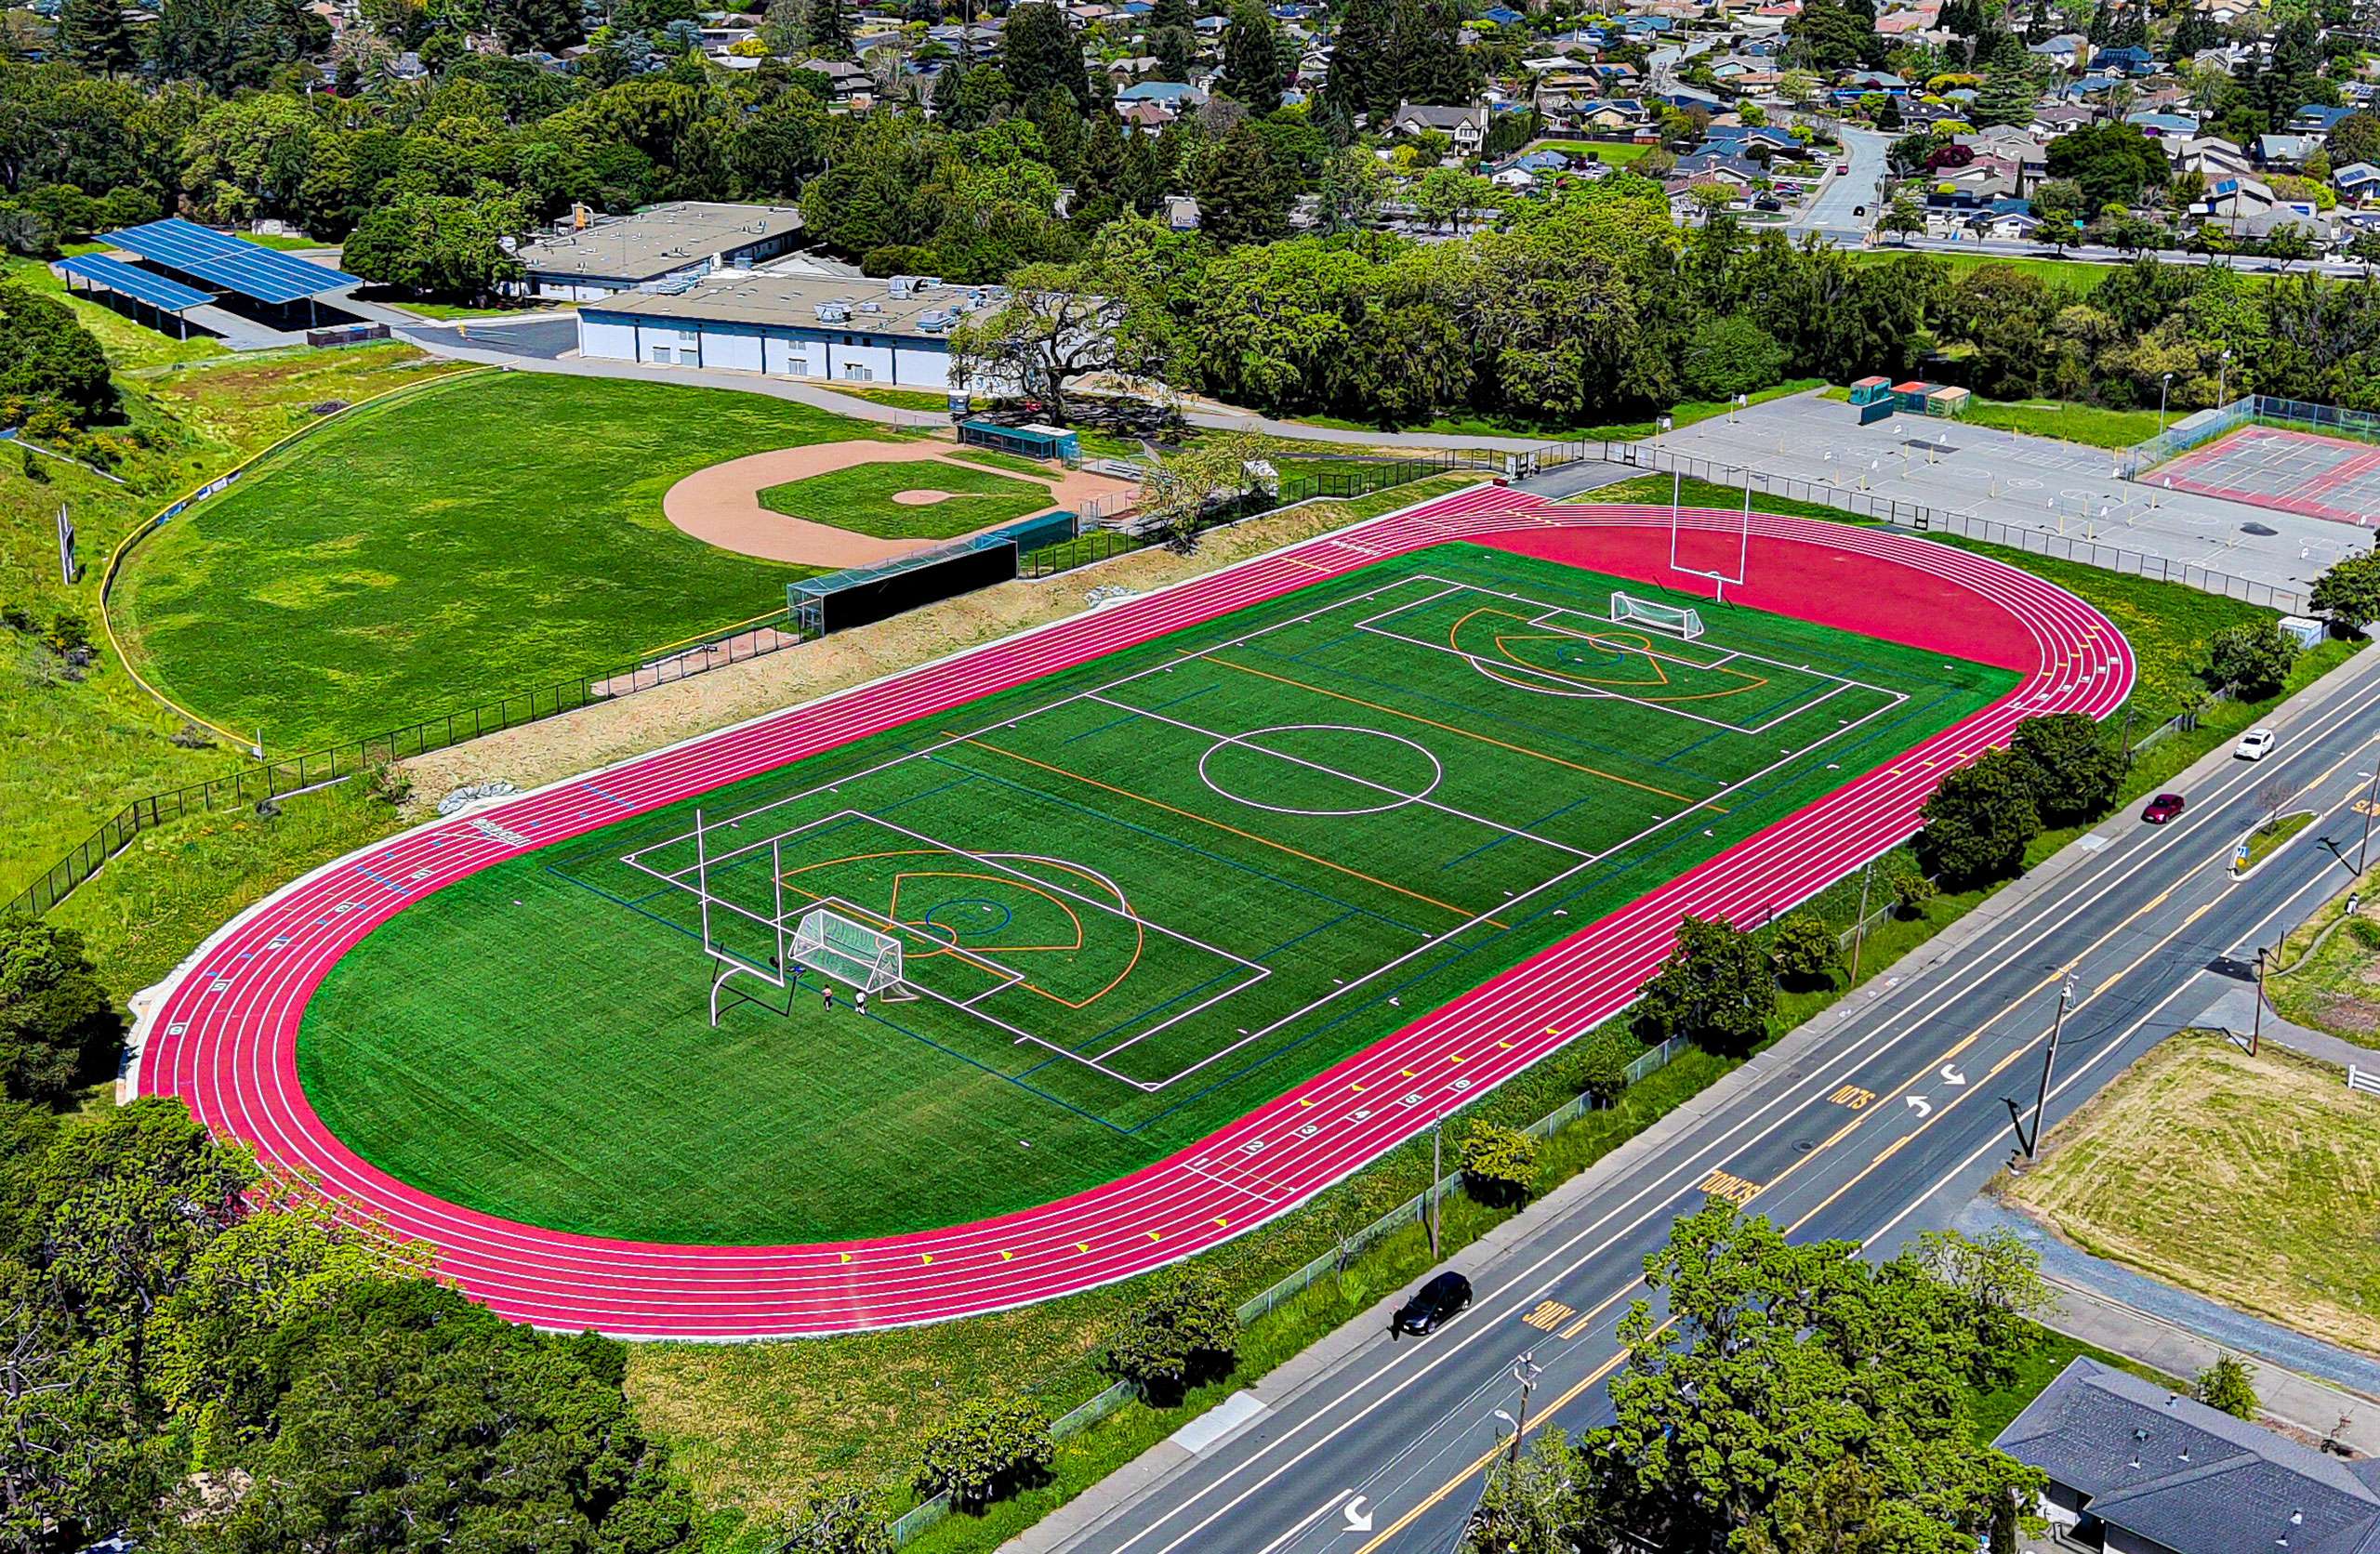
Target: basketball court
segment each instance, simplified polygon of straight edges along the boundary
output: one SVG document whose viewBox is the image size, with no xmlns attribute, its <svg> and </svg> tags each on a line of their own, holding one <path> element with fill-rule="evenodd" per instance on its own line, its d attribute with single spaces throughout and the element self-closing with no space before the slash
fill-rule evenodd
<svg viewBox="0 0 2380 1554">
<path fill-rule="evenodd" d="M 2249 425 L 2179 456 L 2139 478 L 2146 483 L 2162 490 L 2188 492 L 2368 528 L 2380 521 L 2380 446 L 2347 438 L 2270 425 Z"/>
</svg>

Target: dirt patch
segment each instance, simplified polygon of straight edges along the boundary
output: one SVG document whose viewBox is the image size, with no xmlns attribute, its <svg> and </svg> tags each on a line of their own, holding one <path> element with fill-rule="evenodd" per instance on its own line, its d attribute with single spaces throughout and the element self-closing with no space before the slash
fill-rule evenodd
<svg viewBox="0 0 2380 1554">
<path fill-rule="evenodd" d="M 437 794 L 482 778 L 502 777 L 527 789 L 786 706 L 806 702 L 884 674 L 1086 610 L 1091 588 L 1117 586 L 1141 591 L 1223 568 L 1236 560 L 1352 523 L 1359 515 L 1342 502 L 1316 502 L 1213 533 L 1189 557 L 1152 548 L 1038 582 L 1010 582 L 782 652 L 408 760 L 417 793 Z M 1440 488 L 1417 485 L 1410 499 L 1418 501 Z"/>
<path fill-rule="evenodd" d="M 921 538 L 884 539 L 773 511 L 761 505 L 759 494 L 770 488 L 864 464 L 910 462 L 975 468 L 953 456 L 951 445 L 932 442 L 851 440 L 773 451 L 712 465 L 677 481 L 663 497 L 664 515 L 681 531 L 721 548 L 773 560 L 837 569 L 878 563 L 942 542 Z M 1130 482 L 1054 466 L 1045 474 L 1015 474 L 1015 479 L 1038 481 L 1050 488 L 1049 509 L 1118 511 L 1136 493 Z M 923 506 L 949 499 L 952 494 L 922 486 L 892 498 L 906 505 Z"/>
</svg>

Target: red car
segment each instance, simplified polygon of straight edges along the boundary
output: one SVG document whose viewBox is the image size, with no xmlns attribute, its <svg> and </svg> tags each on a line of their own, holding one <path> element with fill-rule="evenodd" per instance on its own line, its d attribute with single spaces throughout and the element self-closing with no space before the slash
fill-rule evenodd
<svg viewBox="0 0 2380 1554">
<path fill-rule="evenodd" d="M 2162 824 L 2178 815 L 2185 807 L 2185 797 L 2179 794 L 2164 793 L 2152 798 L 2142 812 L 2142 821 L 2151 824 Z"/>
</svg>

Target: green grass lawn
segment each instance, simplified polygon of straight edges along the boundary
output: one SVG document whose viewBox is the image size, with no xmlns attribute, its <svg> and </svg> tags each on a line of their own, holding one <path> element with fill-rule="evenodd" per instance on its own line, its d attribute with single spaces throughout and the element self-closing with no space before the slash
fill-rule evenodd
<svg viewBox="0 0 2380 1554">
<path fill-rule="evenodd" d="M 2286 1019 L 2366 1047 L 2380 1047 L 2380 922 L 2373 921 L 2372 907 L 2360 903 L 2357 921 L 2344 923 L 2347 890 L 2342 890 L 2297 929 L 2292 932 L 2273 958 L 2277 969 L 2268 974 L 2267 988 L 2275 1010 Z M 2366 902 L 2375 898 L 2373 870 L 2351 887 Z"/>
<path fill-rule="evenodd" d="M 44 461 L 46 481 L 29 480 L 15 459 L 0 459 L 0 595 L 46 622 L 61 610 L 77 612 L 99 633 L 98 579 L 110 548 L 152 512 L 292 428 L 315 420 L 311 407 L 331 401 L 352 401 L 455 369 L 400 343 L 334 351 L 284 351 L 175 364 L 154 361 L 146 347 L 159 338 L 88 304 L 77 304 L 77 315 L 97 323 L 112 360 L 145 363 L 118 370 L 127 420 L 101 435 L 123 452 L 117 485 L 78 469 Z M 189 749 L 171 742 L 181 721 L 141 690 L 105 644 L 86 678 L 71 680 L 33 639 L 0 630 L 0 898 L 12 896 L 133 797 L 225 774 L 241 757 L 224 747 Z M 61 582 L 56 560 L 54 516 L 61 504 L 69 507 L 79 533 L 85 573 L 71 588 Z"/>
<path fill-rule="evenodd" d="M 1897 247 L 1886 244 L 1873 248 L 1848 250 L 1854 262 L 1880 263 L 1912 255 L 1945 265 L 1955 279 L 1987 265 L 2004 265 L 2067 291 L 2081 294 L 2094 290 L 2119 267 L 2109 263 L 2074 258 L 2038 257 Z"/>
<path fill-rule="evenodd" d="M 993 469 L 1004 470 L 1042 480 L 1051 479 L 1062 471 L 1063 466 L 1037 460 L 994 449 L 967 445 L 944 449 L 947 456 Z"/>
<path fill-rule="evenodd" d="M 819 386 L 837 393 L 896 408 L 945 415 L 948 415 L 948 395 L 943 392 L 834 380 Z"/>
<path fill-rule="evenodd" d="M 2016 1361 L 2015 1376 L 1998 1388 L 1968 1389 L 1969 1416 L 1977 1442 L 1987 1444 L 2005 1429 L 2075 1358 L 2087 1358 L 2187 1395 L 2191 1384 L 2187 1379 L 2169 1376 L 2153 1368 L 2045 1328 L 2038 1329 L 2034 1344 Z"/>
<path fill-rule="evenodd" d="M 776 512 L 880 538 L 951 538 L 1051 508 L 1054 504 L 1048 485 L 939 460 L 859 465 L 767 488 L 758 494 L 762 506 Z M 951 493 L 947 499 L 927 505 L 904 505 L 893 498 L 912 490 Z"/>
<path fill-rule="evenodd" d="M 1536 425 L 1471 416 L 1453 416 L 1392 429 L 1448 437 L 1540 437 L 1548 441 L 1593 440 L 1633 441 L 1651 437 L 1660 430 L 1655 416 L 1633 421 L 1569 428 Z M 1728 413 L 1732 403 L 1725 402 L 1682 402 L 1670 409 L 1673 428 L 1682 428 Z M 1821 379 L 1794 379 L 1749 395 L 1753 404 L 1820 388 Z M 1332 415 L 1312 415 L 1295 417 L 1302 424 L 1329 429 L 1354 430 L 1381 429 L 1371 424 Z"/>
<path fill-rule="evenodd" d="M 2163 417 L 2155 410 L 2122 410 L 2060 401 L 2000 402 L 1971 398 L 1960 423 L 2115 450 L 2127 448 L 2153 437 L 2161 430 L 2161 420 L 2167 424 L 2187 412 L 2175 411 Z M 1849 389 L 1834 386 L 1825 391 L 1824 398 L 1847 402 Z"/>
<path fill-rule="evenodd" d="M 1649 144 L 1558 139 L 1544 139 L 1533 143 L 1527 150 L 1551 150 L 1567 154 L 1592 156 L 1609 165 L 1623 166 L 1631 165 L 1657 148 Z"/>
<path fill-rule="evenodd" d="M 677 480 L 722 459 L 874 430 L 796 403 L 728 391 L 627 381 L 493 374 L 364 412 L 306 440 L 136 548 L 114 595 L 119 626 L 165 693 L 229 729 L 261 728 L 268 749 L 289 752 L 351 738 L 628 662 L 644 652 L 781 605 L 784 583 L 809 572 L 715 549 L 674 529 L 661 513 L 661 497 Z"/>
<path fill-rule="evenodd" d="M 818 1240 L 942 1225 L 1040 1203 L 1145 1165 L 1540 948 L 1989 701 L 2011 676 L 1780 617 L 1732 612 L 1710 639 L 1652 657 L 1621 639 L 1513 630 L 1499 590 L 1599 614 L 1612 580 L 1506 552 L 1447 546 L 1343 578 L 702 797 L 712 819 L 765 805 L 781 847 L 715 864 L 714 894 L 768 913 L 774 860 L 792 902 L 825 897 L 906 926 L 913 981 L 942 997 L 826 1017 L 808 992 L 785 1015 L 747 1004 L 708 1027 L 689 895 L 661 882 L 687 863 L 688 804 L 482 873 L 400 915 L 341 961 L 312 1002 L 299 1048 L 300 1074 L 318 1111 L 351 1147 L 404 1179 L 496 1213 L 597 1233 L 706 1242 Z M 767 932 L 714 912 L 726 948 L 761 965 L 778 952 Z M 1423 945 L 1391 984 L 1357 980 Z M 1663 709 L 1679 697 L 1736 732 Z M 1770 662 L 1720 665 L 1716 640 Z M 971 730 L 986 731 L 903 760 L 900 753 Z M 1013 1037 L 1025 1030 L 1108 1070 Z M 1214 658 L 1176 656 L 1257 633 Z"/>
<path fill-rule="evenodd" d="M 2275 821 L 2257 827 L 2248 836 L 2247 866 L 2252 868 L 2287 841 L 2313 823 L 2315 816 L 2310 812 L 2281 816 Z"/>
<path fill-rule="evenodd" d="M 69 293 L 63 281 L 44 262 L 11 258 L 0 261 L 0 281 L 60 299 L 70 307 L 78 322 L 99 340 L 112 366 L 120 373 L 226 356 L 230 352 L 213 337 L 195 333 L 186 340 L 135 321 L 79 291 Z"/>
</svg>

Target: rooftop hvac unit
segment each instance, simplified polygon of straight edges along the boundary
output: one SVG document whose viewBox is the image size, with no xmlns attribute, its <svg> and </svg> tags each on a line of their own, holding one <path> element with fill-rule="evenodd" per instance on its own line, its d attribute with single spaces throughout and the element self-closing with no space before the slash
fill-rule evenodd
<svg viewBox="0 0 2380 1554">
<path fill-rule="evenodd" d="M 884 310 L 880 303 L 873 300 L 868 300 L 859 303 L 859 311 L 864 313 L 879 314 Z"/>
<path fill-rule="evenodd" d="M 906 275 L 894 275 L 888 280 L 887 286 L 888 296 L 897 299 L 906 298 L 912 296 L 917 284 L 917 278 Z"/>
<path fill-rule="evenodd" d="M 942 333 L 951 328 L 959 316 L 957 310 L 952 309 L 936 309 L 921 314 L 917 321 L 919 329 L 928 333 Z"/>
<path fill-rule="evenodd" d="M 850 309 L 847 303 L 838 301 L 819 303 L 815 307 L 814 310 L 819 322 L 830 323 L 841 323 L 849 322 Z"/>
</svg>

